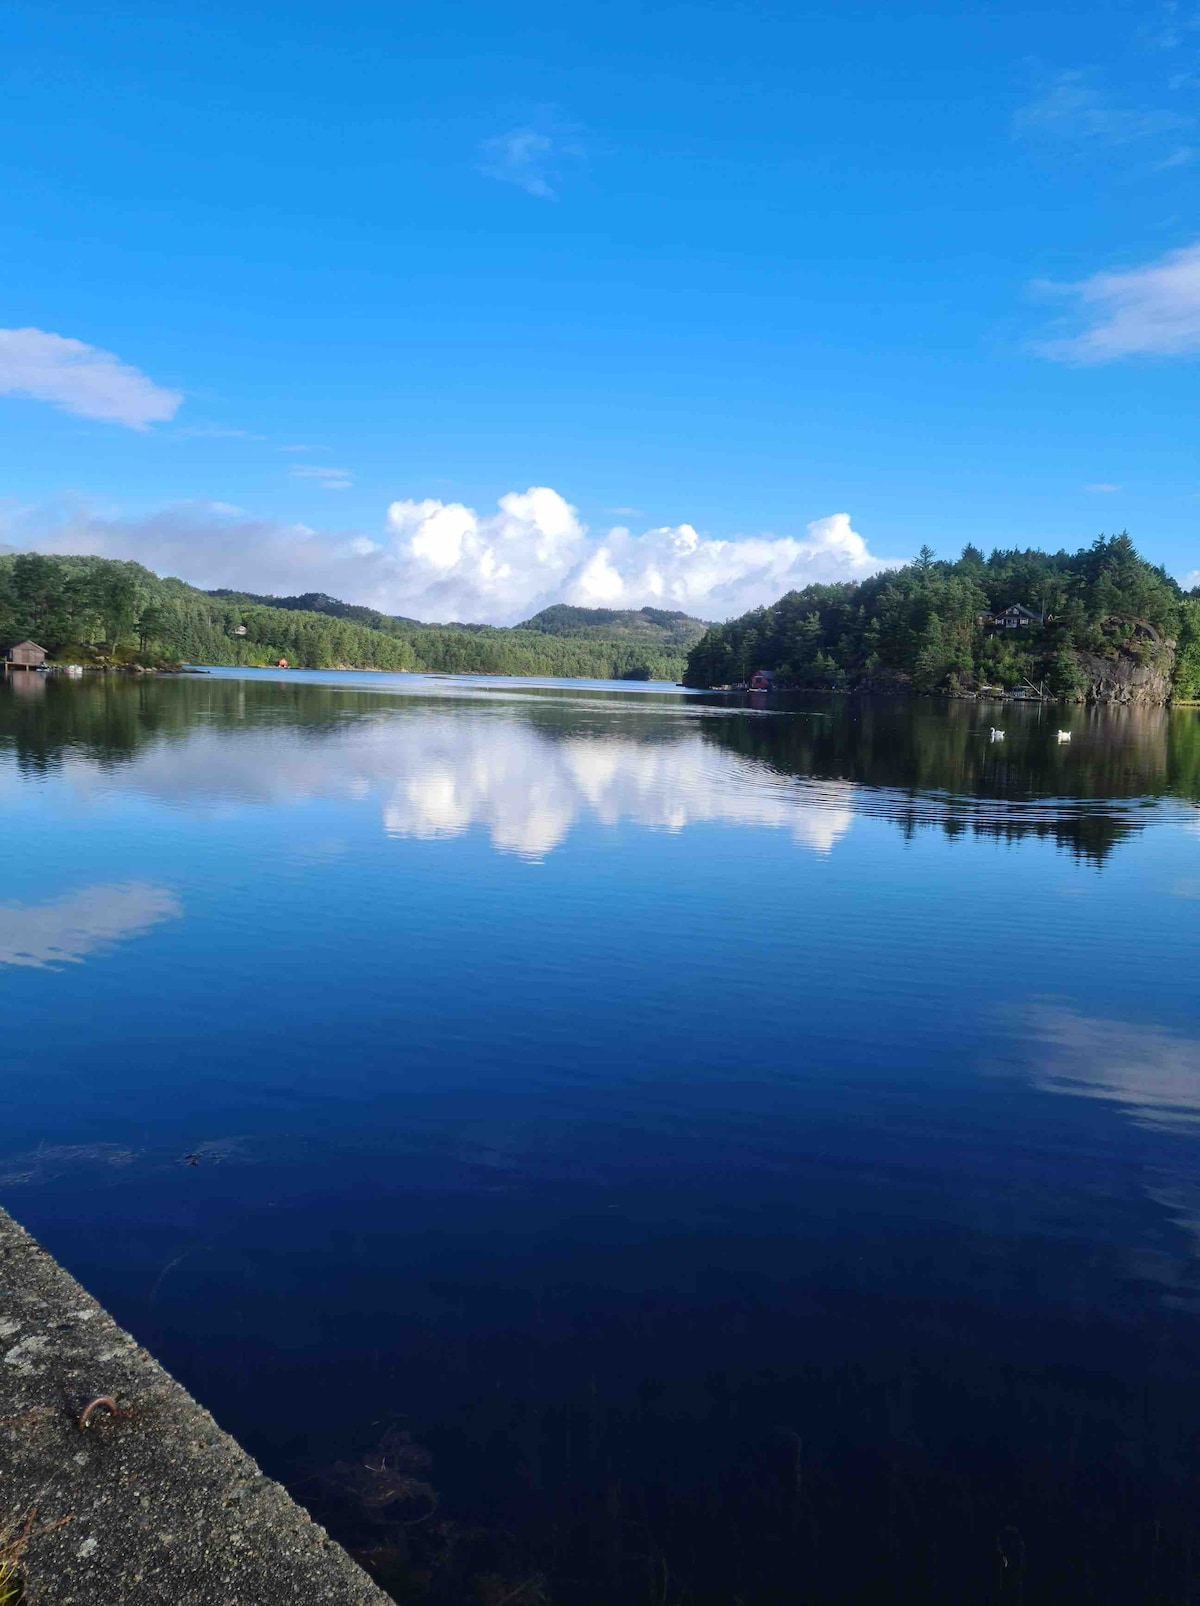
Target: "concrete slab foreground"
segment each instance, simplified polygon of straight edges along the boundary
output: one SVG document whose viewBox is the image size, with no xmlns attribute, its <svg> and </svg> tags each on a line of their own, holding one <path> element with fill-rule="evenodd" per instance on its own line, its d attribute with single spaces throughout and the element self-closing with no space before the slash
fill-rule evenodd
<svg viewBox="0 0 1200 1606">
<path fill-rule="evenodd" d="M 0 1210 L 0 1527 L 36 1507 L 38 1531 L 25 1554 L 23 1577 L 25 1606 L 150 1606 L 389 1606 L 389 1599 L 328 1536 L 103 1309 L 25 1230 Z M 118 1411 L 98 1405 L 81 1428 L 80 1414 L 98 1396 L 110 1396 Z"/>
</svg>

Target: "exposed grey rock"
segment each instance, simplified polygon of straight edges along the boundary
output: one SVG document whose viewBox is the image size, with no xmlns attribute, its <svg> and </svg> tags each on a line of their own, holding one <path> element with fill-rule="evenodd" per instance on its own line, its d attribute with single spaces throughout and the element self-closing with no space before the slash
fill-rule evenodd
<svg viewBox="0 0 1200 1606">
<path fill-rule="evenodd" d="M 1163 706 L 1171 699 L 1174 656 L 1173 644 L 1165 643 L 1152 649 L 1145 663 L 1135 654 L 1123 649 L 1112 656 L 1103 656 L 1083 651 L 1076 654 L 1080 669 L 1087 681 L 1082 698 L 1088 702 L 1136 706 Z"/>
</svg>

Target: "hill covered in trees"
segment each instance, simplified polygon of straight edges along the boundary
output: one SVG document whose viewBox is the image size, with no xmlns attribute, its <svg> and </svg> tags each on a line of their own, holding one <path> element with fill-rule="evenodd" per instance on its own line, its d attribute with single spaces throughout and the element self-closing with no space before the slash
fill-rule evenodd
<svg viewBox="0 0 1200 1606">
<path fill-rule="evenodd" d="M 546 608 L 521 624 L 518 628 L 571 639 L 623 641 L 685 653 L 699 641 L 709 627 L 705 622 L 683 612 L 644 607 L 638 610 L 622 610 L 577 607 L 565 604 L 557 604 Z"/>
<path fill-rule="evenodd" d="M 593 609 L 556 603 L 512 628 L 570 639 L 597 641 L 608 644 L 629 642 L 674 654 L 686 654 L 708 628 L 707 623 L 682 612 L 645 607 L 639 610 Z M 483 632 L 492 627 L 466 623 L 424 627 L 421 622 L 406 616 L 385 614 L 369 607 L 346 603 L 320 592 L 280 597 L 221 589 L 206 594 L 224 601 L 322 614 L 392 634 L 402 634 L 415 628 Z"/>
<path fill-rule="evenodd" d="M 685 651 L 652 632 L 644 641 L 626 633 L 579 637 L 523 627 L 427 625 L 315 594 L 284 598 L 199 590 L 178 579 L 158 577 L 138 563 L 87 556 L 46 556 L 32 553 L 0 555 L 0 644 L 29 637 L 48 649 L 52 658 L 83 663 L 268 665 L 285 656 L 292 666 L 572 677 L 678 680 L 684 668 Z"/>
<path fill-rule="evenodd" d="M 273 595 L 241 592 L 225 588 L 206 591 L 206 595 L 225 601 L 302 612 L 320 613 L 330 617 L 347 620 L 389 633 L 396 633 L 397 627 L 417 626 L 422 622 L 406 616 L 389 615 L 365 606 L 345 603 L 324 593 L 312 592 L 299 595 L 278 597 Z"/>
<path fill-rule="evenodd" d="M 1058 697 L 1080 697 L 1105 676 L 1135 678 L 1138 668 L 1152 671 L 1143 681 L 1158 686 L 1180 697 L 1200 697 L 1200 594 L 1185 595 L 1165 571 L 1144 561 L 1125 533 L 1099 539 L 1079 551 L 998 550 L 987 556 L 970 544 L 956 560 L 940 560 L 926 547 L 912 564 L 855 582 L 811 586 L 709 630 L 690 652 L 684 683 L 696 687 L 744 684 L 757 669 L 774 671 L 780 685 L 819 688 L 910 689 L 920 692 L 970 692 L 986 685 L 1014 688 L 1029 682 Z M 1014 604 L 1036 616 L 1015 629 L 996 623 L 996 616 Z"/>
</svg>

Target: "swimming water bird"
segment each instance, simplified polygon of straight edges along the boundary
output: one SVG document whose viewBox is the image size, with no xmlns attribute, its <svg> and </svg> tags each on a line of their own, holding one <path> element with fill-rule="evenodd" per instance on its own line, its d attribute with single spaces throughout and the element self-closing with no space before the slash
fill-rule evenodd
<svg viewBox="0 0 1200 1606">
<path fill-rule="evenodd" d="M 1071 731 L 1060 729 L 1057 733 L 1057 740 L 1060 744 L 1070 742 L 1071 738 Z"/>
<path fill-rule="evenodd" d="M 1005 735 L 1004 731 L 991 726 L 990 731 L 990 738 L 992 742 L 1003 740 Z"/>
</svg>

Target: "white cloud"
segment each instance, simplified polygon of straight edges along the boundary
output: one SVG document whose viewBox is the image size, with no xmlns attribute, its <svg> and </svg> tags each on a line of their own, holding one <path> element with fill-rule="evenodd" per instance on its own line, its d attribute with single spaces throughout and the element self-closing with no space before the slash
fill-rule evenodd
<svg viewBox="0 0 1200 1606">
<path fill-rule="evenodd" d="M 82 417 L 118 423 L 137 429 L 173 418 L 183 398 L 181 393 L 161 387 L 111 353 L 75 340 L 34 328 L 0 329 L 0 394 L 13 394 L 47 402 Z"/>
<path fill-rule="evenodd" d="M 199 424 L 184 427 L 172 432 L 177 438 L 188 439 L 240 439 L 258 443 L 266 440 L 266 436 L 239 428 L 216 425 Z"/>
<path fill-rule="evenodd" d="M 486 176 L 515 186 L 540 199 L 556 200 L 563 162 L 583 156 L 582 149 L 576 141 L 559 133 L 524 125 L 483 141 L 480 147 L 480 172 Z"/>
<path fill-rule="evenodd" d="M 1037 349 L 1052 359 L 1092 365 L 1134 356 L 1185 356 L 1200 352 L 1200 242 L 1170 252 L 1151 264 L 1121 272 L 1101 272 L 1073 285 L 1041 287 L 1045 290 L 1073 298 L 1086 327 L 1067 337 L 1042 342 Z"/>
<path fill-rule="evenodd" d="M 1118 484 L 1107 482 L 1095 482 L 1087 484 L 1084 488 L 1087 492 L 1099 494 L 1110 494 L 1118 492 L 1121 488 Z"/>
<path fill-rule="evenodd" d="M 1196 569 L 1191 571 L 1182 577 L 1179 583 L 1185 591 L 1189 591 L 1200 588 L 1200 569 Z"/>
<path fill-rule="evenodd" d="M 132 518 L 100 514 L 82 507 L 14 514 L 0 521 L 0 539 L 10 547 L 131 558 L 209 589 L 222 586 L 278 594 L 316 590 L 387 611 L 430 620 L 512 623 L 557 600 L 587 606 L 679 608 L 706 618 L 725 617 L 773 601 L 785 591 L 816 581 L 856 580 L 887 566 L 852 527 L 848 513 L 837 513 L 810 522 L 801 537 L 769 534 L 718 540 L 683 524 L 636 533 L 623 525 L 593 535 L 562 496 L 546 486 L 503 495 L 494 513 L 432 499 L 392 502 L 381 532 L 321 532 L 307 525 L 252 518 L 213 504 L 190 504 Z"/>
<path fill-rule="evenodd" d="M 321 465 L 301 464 L 292 467 L 291 474 L 293 478 L 310 480 L 315 482 L 323 489 L 333 490 L 350 488 L 353 484 L 353 478 L 348 471 L 338 468 Z"/>
<path fill-rule="evenodd" d="M 574 508 L 550 487 L 532 487 L 523 493 L 511 492 L 500 498 L 498 514 L 482 515 L 464 505 L 433 500 L 393 502 L 387 511 L 388 548 L 378 559 L 390 569 L 394 583 L 404 588 L 406 605 L 421 605 L 427 617 L 443 620 L 511 620 L 525 616 L 544 600 L 558 600 L 567 577 L 578 567 L 590 544 Z"/>
<path fill-rule="evenodd" d="M 123 939 L 139 936 L 161 922 L 182 916 L 182 908 L 176 896 L 167 889 L 142 883 L 91 886 L 67 897 L 41 904 L 0 904 L 0 964 L 48 970 L 80 961 L 88 954 Z"/>
<path fill-rule="evenodd" d="M 645 605 L 682 609 L 706 617 L 724 617 L 776 599 L 782 593 L 815 581 L 856 580 L 887 565 L 868 551 L 865 540 L 852 528 L 849 513 L 839 512 L 808 523 L 804 538 L 765 535 L 728 540 L 702 536 L 689 524 L 653 529 L 639 535 L 619 526 L 609 532 L 565 581 L 563 599 L 581 606 L 639 607 Z"/>
<path fill-rule="evenodd" d="M 1020 135 L 1082 146 L 1120 147 L 1181 132 L 1195 125 L 1192 118 L 1168 109 L 1149 109 L 1119 105 L 1104 94 L 1083 70 L 1064 70 L 1053 77 L 1038 96 L 1016 111 L 1013 128 Z"/>
</svg>

